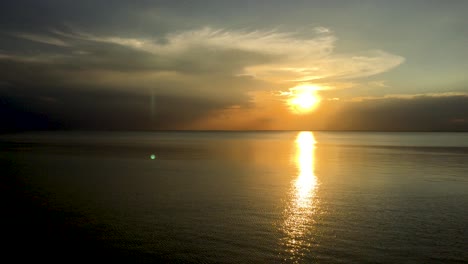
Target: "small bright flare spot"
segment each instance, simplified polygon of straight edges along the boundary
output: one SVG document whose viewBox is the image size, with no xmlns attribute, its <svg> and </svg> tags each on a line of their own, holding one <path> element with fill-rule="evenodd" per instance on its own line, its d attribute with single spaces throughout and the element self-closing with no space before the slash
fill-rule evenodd
<svg viewBox="0 0 468 264">
<path fill-rule="evenodd" d="M 312 85 L 304 84 L 305 85 L 300 85 L 290 89 L 288 95 L 290 98 L 286 101 L 292 112 L 299 114 L 304 114 L 309 112 L 313 110 L 319 105 L 320 99 L 316 92 L 320 87 Z"/>
<path fill-rule="evenodd" d="M 156 156 L 155 154 L 151 154 L 150 156 L 151 160 L 153 160 L 157 157 Z"/>
</svg>

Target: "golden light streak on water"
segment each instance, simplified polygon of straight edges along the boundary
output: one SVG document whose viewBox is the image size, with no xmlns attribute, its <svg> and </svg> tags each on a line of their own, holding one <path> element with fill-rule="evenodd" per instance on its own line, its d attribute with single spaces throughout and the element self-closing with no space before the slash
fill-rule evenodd
<svg viewBox="0 0 468 264">
<path fill-rule="evenodd" d="M 289 197 L 290 201 L 288 206 L 285 210 L 285 219 L 282 227 L 285 237 L 281 243 L 286 252 L 285 256 L 285 260 L 289 260 L 295 262 L 300 262 L 304 254 L 310 247 L 310 232 L 314 214 L 317 208 L 315 198 L 317 187 L 317 178 L 314 172 L 314 154 L 316 141 L 312 132 L 303 132 L 298 133 L 295 141 L 296 147 L 295 155 L 294 159 L 297 167 L 298 172 L 297 176 L 292 182 Z"/>
</svg>

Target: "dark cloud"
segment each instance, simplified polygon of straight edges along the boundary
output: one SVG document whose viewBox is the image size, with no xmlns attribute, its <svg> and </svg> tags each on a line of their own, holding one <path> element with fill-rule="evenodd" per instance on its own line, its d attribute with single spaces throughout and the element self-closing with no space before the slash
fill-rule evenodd
<svg viewBox="0 0 468 264">
<path fill-rule="evenodd" d="M 4 132 L 21 130 L 48 129 L 145 130 L 160 129 L 188 129 L 199 120 L 213 117 L 215 112 L 229 107 L 233 102 L 222 102 L 204 97 L 186 97 L 166 95 L 136 94 L 132 93 L 90 89 L 86 90 L 78 90 L 36 89 L 36 92 L 16 96 L 12 95 L 5 96 L 7 90 L 4 85 L 2 89 L 3 94 L 0 101 L 0 117 L 2 121 L 0 131 Z M 323 102 L 322 106 L 310 115 L 309 121 L 304 117 L 294 117 L 302 124 L 298 129 L 325 130 L 386 131 L 468 131 L 468 95 L 454 95 L 452 96 L 418 96 L 411 98 L 392 98 L 370 99 L 352 102 Z M 253 120 L 243 129 L 268 129 L 271 120 Z"/>
<path fill-rule="evenodd" d="M 338 102 L 332 103 L 340 106 L 329 106 L 329 109 L 336 109 L 329 113 L 322 113 L 328 116 L 322 129 L 339 130 L 359 130 L 382 131 L 468 131 L 468 95 L 460 95 L 458 96 L 417 96 L 410 98 L 392 98 L 370 99 L 357 102 L 350 102 L 344 103 Z"/>
<path fill-rule="evenodd" d="M 74 53 L 65 46 L 60 53 L 4 54 L 0 61 L 0 99 L 1 97 L 0 114 L 3 121 L 0 127 L 0 131 L 8 131 L 42 129 L 128 129 L 132 130 L 161 129 L 178 129 L 203 116 L 209 115 L 211 111 L 228 107 L 235 104 L 249 104 L 249 98 L 244 93 L 249 84 L 253 82 L 250 78 L 230 76 L 224 73 L 239 64 L 239 60 L 233 60 L 234 64 L 223 69 L 231 61 L 229 57 L 243 57 L 239 52 L 229 51 L 220 55 L 213 51 L 209 58 L 197 57 L 197 55 L 182 54 L 179 59 L 174 58 L 168 59 L 147 52 L 116 44 L 87 40 L 73 40 L 73 47 L 81 52 Z M 152 75 L 173 71 L 177 76 L 166 78 L 152 77 Z M 71 43 L 68 38 L 65 43 Z"/>
<path fill-rule="evenodd" d="M 36 87 L 35 91 L 28 88 L 29 94 L 15 95 L 20 93 L 9 94 L 3 89 L 0 102 L 0 131 L 7 132 L 26 130 L 71 129 L 122 130 L 182 129 L 186 124 L 208 115 L 213 111 L 228 106 L 222 102 L 201 98 L 165 95 L 137 94 L 132 93 L 90 89 L 86 90 L 80 89 L 55 89 Z"/>
</svg>

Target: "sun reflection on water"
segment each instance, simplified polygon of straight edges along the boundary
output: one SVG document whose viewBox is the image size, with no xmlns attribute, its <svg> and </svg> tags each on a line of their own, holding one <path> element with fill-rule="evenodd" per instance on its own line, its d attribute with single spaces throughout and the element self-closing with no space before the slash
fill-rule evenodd
<svg viewBox="0 0 468 264">
<path fill-rule="evenodd" d="M 299 262 L 305 252 L 311 245 L 310 228 L 314 221 L 313 217 L 317 207 L 315 197 L 317 186 L 317 178 L 314 173 L 314 153 L 316 141 L 312 132 L 300 132 L 296 138 L 295 145 L 296 143 L 295 161 L 298 171 L 297 177 L 292 181 L 290 194 L 289 197 L 290 201 L 288 206 L 285 210 L 285 219 L 281 230 L 286 234 L 282 244 L 286 252 L 286 258 L 295 262 Z"/>
</svg>

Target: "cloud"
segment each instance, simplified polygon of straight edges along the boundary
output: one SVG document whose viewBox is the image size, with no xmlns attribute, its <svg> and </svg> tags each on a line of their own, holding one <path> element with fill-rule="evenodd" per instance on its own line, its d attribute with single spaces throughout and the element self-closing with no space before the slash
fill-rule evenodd
<svg viewBox="0 0 468 264">
<path fill-rule="evenodd" d="M 385 88 L 390 87 L 387 85 L 385 80 L 380 80 L 378 81 L 372 81 L 367 83 L 370 87 Z"/>
<path fill-rule="evenodd" d="M 152 94 L 135 94 L 127 91 L 92 90 L 62 89 L 43 87 L 36 87 L 40 89 L 26 91 L 17 91 L 3 92 L 0 101 L 0 132 L 5 132 L 23 130 L 66 129 L 129 130 L 175 129 L 184 129 L 187 124 L 209 115 L 212 111 L 229 107 L 230 103 L 222 102 L 208 98 L 188 96 L 176 96 Z"/>
<path fill-rule="evenodd" d="M 291 118 L 283 101 L 274 96 L 266 101 L 265 97 L 254 95 L 284 90 L 300 82 L 312 79 L 328 89 L 351 87 L 357 85 L 360 78 L 384 72 L 402 63 L 403 58 L 383 51 L 372 51 L 355 54 L 338 54 L 334 49 L 337 39 L 332 31 L 325 28 L 315 28 L 307 38 L 298 34 L 273 31 L 250 31 L 204 28 L 173 32 L 156 38 L 130 37 L 87 33 L 76 29 L 62 30 L 52 30 L 45 34 L 34 33 L 17 33 L 17 38 L 31 44 L 41 45 L 40 52 L 14 51 L 3 50 L 0 54 L 0 79 L 9 85 L 0 87 L 2 97 L 15 99 L 4 107 L 14 116 L 26 116 L 41 123 L 43 119 L 25 113 L 43 113 L 61 127 L 80 128 L 115 128 L 168 129 L 197 127 L 198 120 L 204 120 L 226 110 L 230 113 L 238 113 L 245 118 L 243 129 L 268 127 L 270 123 Z M 149 111 L 149 101 L 152 96 L 160 100 L 158 111 Z M 229 124 L 216 121 L 211 124 L 223 124 L 230 128 L 236 126 L 236 122 Z M 266 102 L 271 99 L 279 103 L 273 107 Z M 254 109 L 263 109 L 260 115 Z M 250 120 L 250 116 L 256 116 L 255 120 Z"/>
<path fill-rule="evenodd" d="M 43 35 L 31 34 L 20 33 L 18 34 L 14 34 L 18 37 L 37 42 L 46 44 L 64 47 L 70 46 L 67 43 L 62 40 L 58 38 Z"/>
<path fill-rule="evenodd" d="M 339 102 L 340 106 L 336 108 L 334 112 L 328 119 L 325 129 L 342 130 L 374 130 L 397 131 L 468 131 L 468 123 L 457 121 L 464 120 L 468 120 L 468 94 L 464 93 L 446 93 L 444 94 L 436 94 L 400 96 L 390 96 L 378 98 L 371 98 L 354 101 Z"/>
<path fill-rule="evenodd" d="M 462 92 L 444 92 L 440 93 L 432 93 L 410 94 L 390 94 L 382 96 L 373 96 L 359 97 L 355 97 L 348 100 L 350 101 L 359 102 L 373 100 L 394 99 L 407 99 L 428 98 L 433 98 L 454 97 L 468 97 L 468 93 Z"/>
<path fill-rule="evenodd" d="M 218 51 L 229 51 L 233 50 L 247 52 L 251 54 L 258 54 L 270 59 L 253 65 L 245 64 L 240 74 L 247 74 L 257 78 L 275 82 L 294 81 L 302 82 L 327 78 L 351 79 L 375 75 L 389 70 L 403 63 L 404 58 L 381 50 L 368 51 L 361 54 L 337 54 L 333 52 L 337 39 L 328 28 L 319 27 L 315 29 L 317 33 L 308 38 L 298 38 L 294 34 L 271 31 L 256 31 L 250 32 L 225 30 L 208 28 L 171 34 L 167 36 L 159 44 L 142 40 L 130 39 L 110 38 L 101 40 L 120 44 L 148 51 L 155 54 L 184 54 L 189 50 L 198 47 Z"/>
<path fill-rule="evenodd" d="M 256 78 L 272 82 L 295 82 L 318 81 L 324 79 L 353 79 L 370 76 L 385 72 L 399 65 L 404 62 L 404 58 L 381 50 L 366 51 L 355 54 L 341 54 L 334 52 L 337 38 L 329 29 L 322 27 L 314 28 L 314 33 L 306 38 L 299 38 L 297 34 L 272 31 L 237 31 L 206 27 L 198 29 L 171 33 L 159 38 L 152 39 L 142 38 L 130 38 L 115 36 L 99 36 L 75 30 L 70 33 L 56 30 L 52 32 L 57 36 L 74 40 L 88 41 L 118 45 L 151 54 L 160 60 L 168 62 L 166 67 L 177 70 L 208 71 L 218 71 L 224 69 L 234 74 L 252 76 Z M 33 36 L 38 39 L 55 39 L 57 38 Z M 190 65 L 190 69 L 183 69 L 183 64 Z"/>
<path fill-rule="evenodd" d="M 315 27 L 314 30 L 318 33 L 323 33 L 321 34 L 326 33 L 331 33 L 331 30 L 329 28 L 323 27 Z"/>
<path fill-rule="evenodd" d="M 270 102 L 259 107 L 250 108 L 244 107 L 233 109 L 218 110 L 210 115 L 200 119 L 194 124 L 193 128 L 216 129 L 264 129 L 319 130 L 370 131 L 468 131 L 468 94 L 421 95 L 410 97 L 384 97 L 368 99 L 363 99 L 358 101 L 346 100 L 324 100 L 316 111 L 300 116 L 290 114 L 287 109 L 281 106 L 282 102 L 273 98 Z"/>
<path fill-rule="evenodd" d="M 229 50 L 233 49 L 261 53 L 283 55 L 298 49 L 302 53 L 312 53 L 316 56 L 327 53 L 330 46 L 334 41 L 334 37 L 330 35 L 303 40 L 295 38 L 290 34 L 273 31 L 231 31 L 223 29 L 217 29 L 209 27 L 203 27 L 203 28 L 186 31 L 176 32 L 168 34 L 163 37 L 154 39 L 134 38 L 130 38 L 111 36 L 97 36 L 79 31 L 68 33 L 55 30 L 54 33 L 65 37 L 111 43 L 117 44 L 147 51 L 156 54 L 181 54 L 192 48 L 206 47 L 214 49 Z"/>
</svg>

